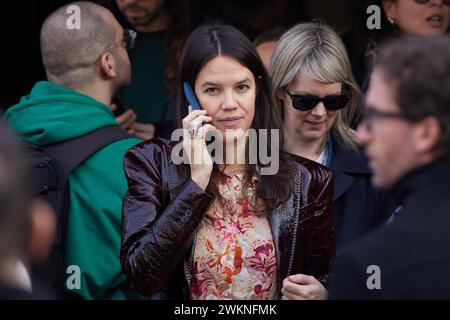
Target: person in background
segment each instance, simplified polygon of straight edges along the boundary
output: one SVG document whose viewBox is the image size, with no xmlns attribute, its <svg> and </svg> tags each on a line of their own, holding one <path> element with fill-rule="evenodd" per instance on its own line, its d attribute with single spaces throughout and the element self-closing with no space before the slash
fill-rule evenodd
<svg viewBox="0 0 450 320">
<path fill-rule="evenodd" d="M 352 65 L 357 81 L 360 85 L 364 93 L 367 90 L 373 63 L 375 57 L 379 46 L 384 42 L 403 34 L 429 36 L 440 35 L 447 32 L 450 24 L 450 2 L 447 0 L 367 0 L 361 3 L 359 10 L 360 11 L 355 20 L 355 25 L 351 32 L 344 36 L 344 38 L 351 60 Z M 367 24 L 368 16 L 366 12 L 367 8 L 372 5 L 375 5 L 382 9 L 380 29 L 368 29 Z M 357 122 L 355 122 L 352 127 L 356 128 Z"/>
<path fill-rule="evenodd" d="M 41 146 L 46 146 L 80 137 L 107 126 L 120 128 L 109 107 L 115 94 L 131 81 L 131 69 L 127 51 L 133 44 L 135 34 L 130 30 L 124 30 L 109 10 L 92 2 L 80 1 L 63 6 L 49 15 L 44 22 L 41 29 L 40 38 L 42 57 L 48 80 L 36 83 L 30 94 L 22 98 L 19 103 L 9 108 L 4 116 L 10 125 L 23 140 Z M 126 191 L 126 181 L 122 167 L 123 156 L 128 149 L 142 140 L 131 137 L 111 143 L 95 153 L 68 174 L 70 185 L 70 207 L 67 225 L 67 242 L 65 250 L 65 268 L 72 265 L 80 267 L 80 287 L 67 290 L 68 296 L 86 299 L 124 299 L 129 291 L 126 285 L 119 261 L 122 199 Z M 71 5 L 79 6 L 81 18 L 80 29 L 67 29 L 67 8 Z"/>
<path fill-rule="evenodd" d="M 29 271 L 29 267 L 31 263 L 45 260 L 49 255 L 49 249 L 55 232 L 55 218 L 50 206 L 43 202 L 31 199 L 31 194 L 27 188 L 27 164 L 25 160 L 25 154 L 19 139 L 13 134 L 4 121 L 0 120 L 0 171 L 0 300 L 51 299 L 51 292 L 41 292 L 32 286 Z"/>
<path fill-rule="evenodd" d="M 19 141 L 7 128 L 4 122 L 0 121 L 0 157 L 0 258 L 0 298 L 5 299 L 33 299 L 34 297 L 31 292 L 29 276 L 20 261 L 23 257 L 25 249 L 24 245 L 27 239 L 31 221 L 30 211 L 31 203 L 31 197 L 26 191 L 26 167 L 23 152 L 19 147 Z"/>
<path fill-rule="evenodd" d="M 331 282 L 330 299 L 450 299 L 450 249 L 448 245 L 450 241 L 450 93 L 450 39 L 442 36 L 430 37 L 416 37 L 399 39 L 381 48 L 377 58 L 366 98 L 366 107 L 363 119 L 358 128 L 358 139 L 364 146 L 373 173 L 372 182 L 375 186 L 390 190 L 402 207 L 390 224 L 355 243 L 341 252 L 336 261 Z"/>
<path fill-rule="evenodd" d="M 125 157 L 124 166 L 129 185 L 123 206 L 123 228 L 121 259 L 124 272 L 137 291 L 152 298 L 169 299 L 325 299 L 327 271 L 334 256 L 335 248 L 331 219 L 332 175 L 330 170 L 312 161 L 294 156 L 288 158 L 283 148 L 280 113 L 275 106 L 268 75 L 253 45 L 245 35 L 229 25 L 208 25 L 199 26 L 188 38 L 182 54 L 180 79 L 192 86 L 202 110 L 192 110 L 187 104 L 181 83 L 178 89 L 178 114 L 183 136 L 181 144 L 162 139 L 152 139 L 130 149 Z M 205 139 L 206 133 L 214 133 L 217 143 L 224 147 L 215 149 L 214 161 L 207 148 Z M 260 148 L 259 154 L 248 141 L 249 130 L 255 130 Z M 184 149 L 185 163 L 173 159 L 175 148 Z M 274 157 L 270 163 L 262 165 L 260 154 L 266 151 Z M 303 292 L 292 292 L 292 281 L 303 283 Z M 268 130 L 270 138 L 264 145 L 260 129 Z M 277 165 L 273 172 L 266 172 L 271 165 Z M 229 154 L 239 155 L 244 161 L 237 160 Z"/>
<path fill-rule="evenodd" d="M 123 89 L 120 93 L 120 100 L 126 110 L 116 118 L 123 128 L 136 136 L 145 140 L 157 136 L 169 137 L 175 126 L 175 107 L 176 75 L 181 52 L 185 40 L 192 29 L 192 17 L 189 0 L 114 0 L 112 4 L 125 17 L 128 24 L 137 31 L 138 35 L 135 46 L 129 53 L 132 67 L 132 77 L 130 85 Z M 117 104 L 112 105 L 114 111 L 118 108 Z"/>
<path fill-rule="evenodd" d="M 355 132 L 349 126 L 350 121 L 358 111 L 361 103 L 361 93 L 353 77 L 348 57 L 343 44 L 337 33 L 328 26 L 318 22 L 298 24 L 282 35 L 274 51 L 269 72 L 271 76 L 274 91 L 278 100 L 278 107 L 283 114 L 283 128 L 285 135 L 285 151 L 313 160 L 332 169 L 335 175 L 335 186 L 333 198 L 333 221 L 338 251 L 369 232 L 381 223 L 383 223 L 396 208 L 386 196 L 372 187 L 370 181 L 371 173 L 367 165 L 367 159 L 357 142 Z"/>
<path fill-rule="evenodd" d="M 383 9 L 389 22 L 396 27 L 403 33 L 414 35 L 421 35 L 426 36 L 439 35 L 446 32 L 450 24 L 450 1 L 446 0 L 382 0 Z"/>
<path fill-rule="evenodd" d="M 285 30 L 281 28 L 276 28 L 271 30 L 270 30 L 259 35 L 254 39 L 253 43 L 261 59 L 266 70 L 269 70 L 270 61 L 272 56 L 273 51 L 280 37 L 281 37 Z"/>
</svg>

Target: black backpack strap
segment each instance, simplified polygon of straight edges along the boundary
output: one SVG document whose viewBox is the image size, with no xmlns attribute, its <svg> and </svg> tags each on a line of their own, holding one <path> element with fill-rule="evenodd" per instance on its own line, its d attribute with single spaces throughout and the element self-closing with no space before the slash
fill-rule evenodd
<svg viewBox="0 0 450 320">
<path fill-rule="evenodd" d="M 108 126 L 96 130 L 82 136 L 73 139 L 50 145 L 44 147 L 43 150 L 48 153 L 56 157 L 63 165 L 67 173 L 71 172 L 73 170 L 80 164 L 96 152 L 113 142 L 124 139 L 131 138 L 132 136 L 118 126 Z"/>
</svg>

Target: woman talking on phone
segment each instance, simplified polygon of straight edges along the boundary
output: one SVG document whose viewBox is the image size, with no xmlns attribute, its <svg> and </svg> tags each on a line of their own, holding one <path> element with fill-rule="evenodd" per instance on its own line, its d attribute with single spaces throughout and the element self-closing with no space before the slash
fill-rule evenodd
<svg viewBox="0 0 450 320">
<path fill-rule="evenodd" d="M 131 148 L 125 156 L 124 165 L 129 187 L 124 200 L 121 258 L 122 267 L 130 282 L 138 292 L 153 299 L 319 299 L 326 298 L 325 282 L 335 251 L 331 212 L 332 188 L 332 172 L 325 167 L 303 158 L 288 155 L 284 152 L 280 115 L 275 105 L 269 78 L 257 53 L 249 40 L 239 31 L 228 25 L 215 24 L 198 27 L 188 39 L 182 52 L 178 101 L 178 114 L 183 132 L 182 147 L 186 160 L 184 164 L 174 164 L 173 152 L 177 142 L 160 139 L 149 140 Z M 263 174 L 269 165 L 257 157 L 256 164 L 246 160 L 252 158 L 248 132 L 252 130 L 258 133 L 267 128 L 271 138 L 265 145 L 258 142 L 258 155 L 263 148 L 278 162 L 276 173 Z M 186 100 L 182 83 L 189 84 L 198 100 L 201 109 L 193 110 Z M 213 155 L 208 151 L 206 135 L 220 132 L 216 137 L 224 148 Z M 215 161 L 231 153 L 244 156 L 245 161 Z M 303 283 L 302 292 L 293 294 L 291 288 L 294 283 Z M 194 154 L 201 155 L 201 161 L 193 161 Z M 271 139 L 276 139 L 279 147 L 274 149 Z"/>
</svg>

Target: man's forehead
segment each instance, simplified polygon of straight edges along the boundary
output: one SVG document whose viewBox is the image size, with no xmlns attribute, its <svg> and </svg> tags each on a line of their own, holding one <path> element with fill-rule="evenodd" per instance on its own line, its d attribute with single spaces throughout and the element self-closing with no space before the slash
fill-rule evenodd
<svg viewBox="0 0 450 320">
<path fill-rule="evenodd" d="M 366 104 L 373 106 L 377 108 L 393 110 L 399 109 L 395 98 L 396 94 L 396 89 L 397 87 L 394 81 L 388 80 L 383 70 L 379 69 L 375 69 L 371 76 L 369 88 L 367 93 L 365 99 Z"/>
</svg>

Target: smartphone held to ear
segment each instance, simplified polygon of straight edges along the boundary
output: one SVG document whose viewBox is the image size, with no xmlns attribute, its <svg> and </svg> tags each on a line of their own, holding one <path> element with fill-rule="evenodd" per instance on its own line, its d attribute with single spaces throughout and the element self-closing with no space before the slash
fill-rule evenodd
<svg viewBox="0 0 450 320">
<path fill-rule="evenodd" d="M 187 100 L 189 104 L 192 108 L 192 110 L 201 110 L 201 107 L 195 94 L 192 88 L 188 82 L 184 82 L 183 85 L 184 93 Z"/>
</svg>

